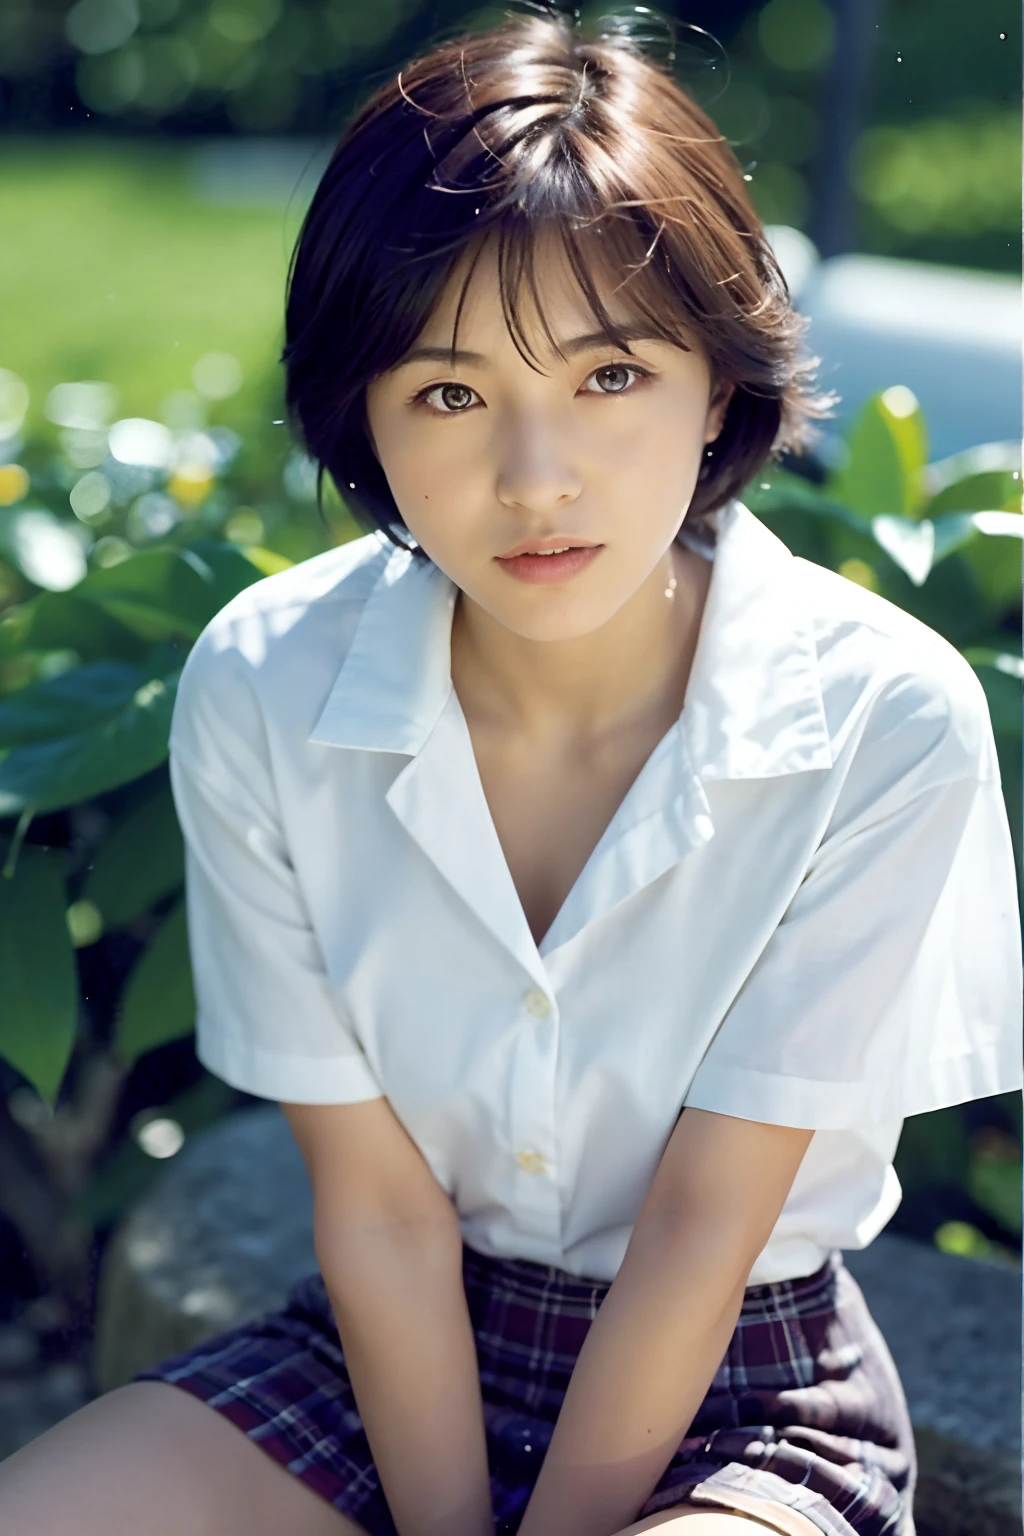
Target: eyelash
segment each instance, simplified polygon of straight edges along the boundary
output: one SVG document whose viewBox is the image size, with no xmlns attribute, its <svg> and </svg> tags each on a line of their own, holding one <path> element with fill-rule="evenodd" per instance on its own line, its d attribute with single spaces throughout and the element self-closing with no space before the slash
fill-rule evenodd
<svg viewBox="0 0 1024 1536">
<path fill-rule="evenodd" d="M 652 376 L 651 371 L 635 364 L 616 363 L 601 365 L 586 377 L 590 380 L 598 373 L 610 368 L 621 368 L 637 376 L 637 381 L 622 390 L 613 391 L 587 390 L 583 393 L 603 395 L 607 397 L 614 397 L 633 392 Z M 414 395 L 411 403 L 439 416 L 454 416 L 468 413 L 472 406 L 455 411 L 440 409 L 429 404 L 428 397 L 438 391 L 458 381 L 448 380 L 428 386 Z M 468 389 L 475 394 L 470 386 L 460 386 Z"/>
</svg>

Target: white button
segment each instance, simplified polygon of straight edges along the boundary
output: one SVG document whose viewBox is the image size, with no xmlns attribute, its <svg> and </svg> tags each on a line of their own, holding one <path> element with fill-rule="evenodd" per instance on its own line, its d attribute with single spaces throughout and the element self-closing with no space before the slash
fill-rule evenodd
<svg viewBox="0 0 1024 1536">
<path fill-rule="evenodd" d="M 544 1019 L 550 1012 L 551 1004 L 545 993 L 539 989 L 533 989 L 525 996 L 524 1003 L 527 1012 L 536 1019 Z"/>
<path fill-rule="evenodd" d="M 525 1150 L 516 1154 L 516 1160 L 525 1172 L 536 1174 L 544 1172 L 546 1165 L 546 1160 L 542 1154 L 531 1150 Z"/>
</svg>

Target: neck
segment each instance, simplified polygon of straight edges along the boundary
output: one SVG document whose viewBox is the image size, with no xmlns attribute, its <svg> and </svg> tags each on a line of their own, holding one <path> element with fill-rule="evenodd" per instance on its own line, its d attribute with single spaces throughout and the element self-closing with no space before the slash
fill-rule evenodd
<svg viewBox="0 0 1024 1536">
<path fill-rule="evenodd" d="M 535 642 L 514 634 L 460 593 L 452 627 L 452 675 L 461 704 L 477 718 L 527 734 L 557 734 L 581 740 L 598 737 L 654 710 L 674 719 L 680 713 L 712 567 L 698 555 L 674 544 L 643 585 L 604 626 L 586 635 L 566 641 Z"/>
</svg>

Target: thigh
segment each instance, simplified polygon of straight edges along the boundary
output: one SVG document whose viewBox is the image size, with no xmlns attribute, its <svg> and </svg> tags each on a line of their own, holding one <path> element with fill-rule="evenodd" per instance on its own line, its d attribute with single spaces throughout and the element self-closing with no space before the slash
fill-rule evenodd
<svg viewBox="0 0 1024 1536">
<path fill-rule="evenodd" d="M 0 1464 L 0 1531 L 52 1536 L 192 1536 L 282 1536 L 363 1536 L 362 1530 L 265 1453 L 219 1413 L 181 1389 L 162 1382 L 143 1381 L 124 1386 L 87 1405 Z"/>
<path fill-rule="evenodd" d="M 617 1533 L 616 1536 L 642 1536 L 660 1526 L 659 1536 L 719 1536 L 770 1536 L 780 1532 L 795 1536 L 822 1536 L 819 1528 L 803 1515 L 778 1504 L 765 1505 L 763 1515 L 723 1509 L 711 1510 L 679 1506 L 650 1515 Z"/>
</svg>

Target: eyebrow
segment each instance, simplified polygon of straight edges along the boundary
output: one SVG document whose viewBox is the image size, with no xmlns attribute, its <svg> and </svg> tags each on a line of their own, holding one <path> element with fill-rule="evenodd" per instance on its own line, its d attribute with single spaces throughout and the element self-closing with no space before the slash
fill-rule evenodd
<svg viewBox="0 0 1024 1536">
<path fill-rule="evenodd" d="M 395 366 L 395 370 L 419 362 L 443 363 L 451 365 L 486 366 L 488 361 L 486 355 L 474 351 L 436 346 L 417 346 L 410 350 Z M 560 344 L 559 349 L 566 358 L 601 348 L 618 345 L 614 338 L 601 329 L 571 338 Z M 648 324 L 628 324 L 619 328 L 622 339 L 627 342 L 640 341 L 664 341 L 666 337 L 656 334 Z"/>
</svg>

